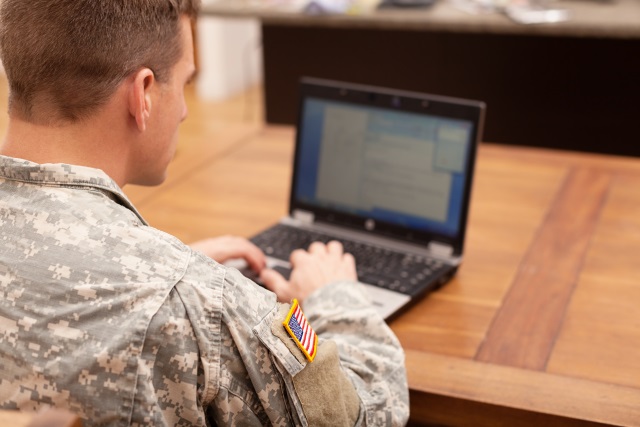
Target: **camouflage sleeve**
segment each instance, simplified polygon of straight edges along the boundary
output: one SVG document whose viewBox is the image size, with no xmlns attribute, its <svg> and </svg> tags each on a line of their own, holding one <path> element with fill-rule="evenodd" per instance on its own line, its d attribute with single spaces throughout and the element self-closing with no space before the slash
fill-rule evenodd
<svg viewBox="0 0 640 427">
<path fill-rule="evenodd" d="M 380 425 L 395 426 L 405 425 L 409 415 L 408 387 L 404 362 L 404 353 L 397 339 L 385 322 L 374 309 L 362 285 L 346 282 L 330 285 L 316 292 L 306 299 L 303 305 L 308 319 L 320 337 L 334 341 L 338 347 L 341 364 L 354 385 L 365 409 L 364 417 L 366 426 Z"/>
<path fill-rule="evenodd" d="M 234 269 L 229 269 L 226 275 L 223 296 L 221 335 L 221 346 L 219 390 L 211 406 L 209 416 L 219 425 L 271 425 L 276 426 L 307 425 L 301 418 L 302 410 L 284 383 L 303 369 L 305 365 L 297 360 L 288 348 L 271 334 L 270 325 L 279 312 L 279 305 L 274 294 L 260 287 L 244 277 Z"/>
<path fill-rule="evenodd" d="M 310 321 L 320 337 L 316 359 L 311 363 L 281 334 L 283 318 L 290 306 L 278 304 L 274 294 L 254 284 L 234 270 L 228 269 L 224 283 L 221 334 L 221 350 L 218 393 L 210 404 L 209 417 L 218 425 L 313 425 L 404 425 L 408 416 L 408 396 L 403 353 L 397 340 L 381 318 L 362 298 L 367 298 L 358 285 L 332 286 L 319 292 L 307 304 Z"/>
</svg>

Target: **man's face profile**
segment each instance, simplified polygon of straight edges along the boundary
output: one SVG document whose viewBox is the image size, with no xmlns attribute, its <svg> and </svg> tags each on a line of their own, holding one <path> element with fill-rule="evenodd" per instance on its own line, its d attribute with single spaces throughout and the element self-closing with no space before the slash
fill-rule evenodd
<svg viewBox="0 0 640 427">
<path fill-rule="evenodd" d="M 166 179 L 167 168 L 175 153 L 178 140 L 178 130 L 180 123 L 187 117 L 187 108 L 184 96 L 184 88 L 191 80 L 195 71 L 191 20 L 186 16 L 181 18 L 181 34 L 182 56 L 176 64 L 172 67 L 169 81 L 162 83 L 155 82 L 149 94 L 151 105 L 151 110 L 143 146 L 138 159 L 140 174 L 132 179 L 129 183 L 144 185 L 158 185 Z"/>
</svg>

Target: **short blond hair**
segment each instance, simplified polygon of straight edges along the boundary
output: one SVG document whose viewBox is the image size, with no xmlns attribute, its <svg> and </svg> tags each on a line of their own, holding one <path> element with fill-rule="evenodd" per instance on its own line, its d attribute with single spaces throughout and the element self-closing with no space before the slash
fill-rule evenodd
<svg viewBox="0 0 640 427">
<path fill-rule="evenodd" d="M 107 101 L 124 79 L 142 67 L 150 67 L 159 83 L 167 80 L 173 67 L 182 55 L 180 17 L 186 15 L 195 19 L 199 9 L 199 0 L 2 0 L 0 7 L 0 53 L 9 83 L 9 111 L 11 115 L 33 123 L 47 123 L 53 121 L 75 122 L 88 116 Z"/>
</svg>

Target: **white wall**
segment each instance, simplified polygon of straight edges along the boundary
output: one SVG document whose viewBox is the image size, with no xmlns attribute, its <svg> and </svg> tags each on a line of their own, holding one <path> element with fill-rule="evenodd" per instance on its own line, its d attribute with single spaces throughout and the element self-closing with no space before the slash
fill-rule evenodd
<svg viewBox="0 0 640 427">
<path fill-rule="evenodd" d="M 247 88 L 262 82 L 262 67 L 261 38 L 259 21 L 252 19 L 220 18 L 201 15 L 198 20 L 197 31 L 197 41 L 199 68 L 199 72 L 196 83 L 197 92 L 202 98 L 210 100 L 220 100 L 239 93 Z"/>
</svg>

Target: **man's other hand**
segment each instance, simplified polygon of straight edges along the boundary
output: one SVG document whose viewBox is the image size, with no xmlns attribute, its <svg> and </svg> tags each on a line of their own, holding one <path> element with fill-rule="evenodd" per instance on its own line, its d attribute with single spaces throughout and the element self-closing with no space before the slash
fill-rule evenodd
<svg viewBox="0 0 640 427">
<path fill-rule="evenodd" d="M 214 238 L 211 238 L 195 242 L 188 246 L 203 253 L 218 262 L 223 263 L 232 259 L 244 259 L 252 270 L 259 274 L 263 270 L 266 264 L 266 259 L 264 254 L 258 247 L 248 240 L 242 237 L 226 235 Z"/>
<path fill-rule="evenodd" d="M 292 252 L 290 259 L 292 270 L 289 282 L 277 272 L 267 268 L 263 270 L 260 275 L 261 280 L 267 288 L 273 291 L 281 302 L 290 302 L 294 297 L 301 301 L 316 290 L 331 283 L 339 281 L 356 281 L 357 277 L 354 257 L 348 253 L 344 253 L 342 244 L 336 241 L 332 241 L 327 244 L 316 242 L 311 244 L 308 251 L 300 249 Z"/>
</svg>

